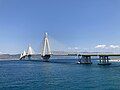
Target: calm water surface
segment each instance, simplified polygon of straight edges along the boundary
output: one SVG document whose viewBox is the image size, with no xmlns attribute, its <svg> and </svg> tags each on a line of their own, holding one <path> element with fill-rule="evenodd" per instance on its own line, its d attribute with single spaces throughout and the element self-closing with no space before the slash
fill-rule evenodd
<svg viewBox="0 0 120 90">
<path fill-rule="evenodd" d="M 17 61 L 0 61 L 0 90 L 120 90 L 120 63 L 112 63 L 112 65 L 108 66 L 100 66 L 96 64 L 98 63 L 94 63 L 91 65 L 79 65 L 75 63 L 75 60 L 53 60 L 50 62 L 32 61 L 19 61 L 15 60 Z"/>
</svg>

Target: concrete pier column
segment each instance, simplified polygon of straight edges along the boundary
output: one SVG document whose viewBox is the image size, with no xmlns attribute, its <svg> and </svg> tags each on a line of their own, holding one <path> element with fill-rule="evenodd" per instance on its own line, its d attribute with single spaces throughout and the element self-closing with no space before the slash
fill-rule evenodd
<svg viewBox="0 0 120 90">
<path fill-rule="evenodd" d="M 78 63 L 77 61 L 78 64 L 81 63 L 81 55 L 78 55 Z"/>
<path fill-rule="evenodd" d="M 26 60 L 26 56 L 24 56 L 19 60 Z"/>
<path fill-rule="evenodd" d="M 109 63 L 109 59 L 108 56 L 102 55 L 99 56 L 99 61 L 98 65 L 110 65 L 112 63 Z"/>
<path fill-rule="evenodd" d="M 31 55 L 28 55 L 28 60 L 31 60 Z"/>
<path fill-rule="evenodd" d="M 87 55 L 82 55 L 81 60 L 81 62 L 79 63 L 84 64 L 92 64 L 91 60 L 91 56 Z"/>
</svg>

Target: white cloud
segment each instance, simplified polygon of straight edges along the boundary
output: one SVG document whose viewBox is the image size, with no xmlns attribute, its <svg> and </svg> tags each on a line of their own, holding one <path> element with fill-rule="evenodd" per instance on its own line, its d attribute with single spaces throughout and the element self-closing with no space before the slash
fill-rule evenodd
<svg viewBox="0 0 120 90">
<path fill-rule="evenodd" d="M 120 48 L 120 46 L 118 45 L 110 45 L 110 48 L 115 48 L 113 49 L 117 48 Z"/>
<path fill-rule="evenodd" d="M 96 46 L 94 47 L 96 48 L 106 48 L 106 45 L 98 45 Z"/>
<path fill-rule="evenodd" d="M 77 47 L 68 47 L 69 50 L 80 49 Z"/>
<path fill-rule="evenodd" d="M 74 49 L 78 49 L 78 47 L 74 47 Z"/>
<path fill-rule="evenodd" d="M 109 46 L 103 44 L 95 46 L 95 48 L 106 49 L 116 49 L 120 48 L 120 46 L 118 45 L 107 45 Z"/>
<path fill-rule="evenodd" d="M 0 54 L 3 54 L 1 51 Z"/>
</svg>

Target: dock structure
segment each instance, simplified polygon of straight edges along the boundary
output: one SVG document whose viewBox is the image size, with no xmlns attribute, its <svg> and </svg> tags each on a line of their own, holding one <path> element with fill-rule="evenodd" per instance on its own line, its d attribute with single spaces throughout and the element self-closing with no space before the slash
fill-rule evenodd
<svg viewBox="0 0 120 90">
<path fill-rule="evenodd" d="M 108 61 L 110 60 L 109 56 L 120 56 L 120 54 L 79 54 L 78 57 L 79 60 L 79 64 L 92 64 L 91 59 L 92 56 L 98 56 L 99 57 L 99 61 L 98 65 L 110 65 L 112 64 Z"/>
</svg>

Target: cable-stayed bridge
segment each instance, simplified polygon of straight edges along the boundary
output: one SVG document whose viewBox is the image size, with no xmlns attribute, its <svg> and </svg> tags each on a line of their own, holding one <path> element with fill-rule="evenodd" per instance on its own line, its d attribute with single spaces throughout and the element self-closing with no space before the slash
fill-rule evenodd
<svg viewBox="0 0 120 90">
<path fill-rule="evenodd" d="M 62 43 L 59 48 L 59 44 L 58 46 L 59 50 L 52 51 L 52 50 L 51 46 L 55 46 L 56 45 L 51 45 L 49 40 L 48 35 L 46 32 L 45 35 L 43 39 L 43 42 L 41 44 L 41 48 L 40 57 L 41 57 L 43 61 L 47 61 L 48 62 L 51 57 L 51 56 L 55 55 L 53 56 L 61 56 L 59 55 L 66 56 L 77 56 L 78 58 L 78 64 L 92 64 L 91 58 L 94 57 L 98 57 L 99 59 L 99 63 L 97 64 L 102 65 L 110 65 L 111 63 L 109 62 L 110 58 L 108 57 L 113 56 L 120 56 L 120 53 L 104 52 L 85 52 L 71 51 L 60 51 L 60 48 L 61 50 L 63 46 L 64 48 L 64 50 L 66 50 L 66 46 L 65 48 L 63 44 Z M 26 57 L 30 60 L 33 55 L 35 55 L 35 53 L 31 46 L 29 44 L 27 51 L 25 51 L 21 54 L 20 59 L 20 60 L 24 60 Z M 56 42 L 54 39 L 53 42 Z"/>
</svg>

